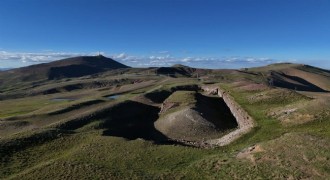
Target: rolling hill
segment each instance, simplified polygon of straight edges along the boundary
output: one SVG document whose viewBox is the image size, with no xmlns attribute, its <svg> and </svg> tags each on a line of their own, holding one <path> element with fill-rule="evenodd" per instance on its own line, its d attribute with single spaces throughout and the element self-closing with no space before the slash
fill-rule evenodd
<svg viewBox="0 0 330 180">
<path fill-rule="evenodd" d="M 131 68 L 102 56 L 94 57 L 78 57 L 1 72 L 0 79 L 0 179 L 154 179 L 226 179 L 230 178 L 239 179 L 329 179 L 330 139 L 330 71 L 306 65 L 285 63 L 254 68 L 234 69 L 201 69 L 180 65 L 169 67 Z M 253 127 L 246 131 L 238 131 L 245 126 L 238 118 L 253 120 Z M 224 139 L 227 143 L 213 144 Z"/>
<path fill-rule="evenodd" d="M 48 63 L 39 64 L 10 70 L 2 72 L 0 72 L 0 78 L 3 84 L 10 81 L 18 82 L 23 81 L 32 81 L 49 80 L 65 78 L 79 77 L 87 75 L 90 75 L 116 69 L 125 68 L 129 68 L 129 67 L 114 60 L 100 55 L 98 56 L 83 56 L 64 59 L 55 61 Z"/>
<path fill-rule="evenodd" d="M 269 84 L 278 87 L 286 88 L 294 90 L 303 91 L 323 92 L 330 91 L 330 71 L 325 69 L 320 68 L 307 65 L 300 64 L 284 63 L 280 63 L 278 64 L 272 64 L 264 67 L 252 68 L 248 69 L 248 72 L 256 72 L 267 78 Z"/>
</svg>

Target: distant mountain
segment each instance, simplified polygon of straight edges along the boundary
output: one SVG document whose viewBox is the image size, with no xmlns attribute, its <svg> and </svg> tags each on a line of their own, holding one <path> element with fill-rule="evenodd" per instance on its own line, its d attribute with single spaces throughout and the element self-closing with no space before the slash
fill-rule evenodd
<svg viewBox="0 0 330 180">
<path fill-rule="evenodd" d="M 114 60 L 100 55 L 98 56 L 85 56 L 65 59 L 63 60 L 53 62 L 48 64 L 49 69 L 48 74 L 48 79 L 56 79 L 64 77 L 79 77 L 81 76 L 94 74 L 110 70 L 122 68 L 129 68 L 129 67 Z"/>
<path fill-rule="evenodd" d="M 130 68 L 130 67 L 120 63 L 110 58 L 105 57 L 101 55 L 97 56 L 83 56 L 64 59 L 47 63 L 40 64 L 14 69 L 0 73 L 0 80 L 7 81 L 5 80 L 28 81 L 33 81 L 46 79 L 50 80 L 55 79 L 77 77 L 82 77 L 80 76 L 90 75 L 116 69 L 125 68 Z"/>
<path fill-rule="evenodd" d="M 159 74 L 172 76 L 176 77 L 177 76 L 185 76 L 189 77 L 190 76 L 197 70 L 196 68 L 192 68 L 188 66 L 185 66 L 180 64 L 176 64 L 171 67 L 160 67 L 156 69 L 156 73 Z"/>
</svg>

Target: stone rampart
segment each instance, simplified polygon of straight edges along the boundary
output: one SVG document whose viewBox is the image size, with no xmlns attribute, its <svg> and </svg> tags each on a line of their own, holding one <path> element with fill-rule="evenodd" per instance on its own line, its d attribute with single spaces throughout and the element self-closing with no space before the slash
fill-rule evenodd
<svg viewBox="0 0 330 180">
<path fill-rule="evenodd" d="M 237 129 L 222 137 L 218 139 L 215 139 L 209 140 L 205 143 L 212 145 L 211 146 L 217 145 L 215 146 L 223 146 L 228 144 L 232 142 L 248 132 L 256 125 L 254 119 L 239 105 L 229 93 L 221 89 L 220 87 L 216 86 L 206 86 L 201 88 L 209 94 L 214 94 L 214 92 L 217 92 L 218 96 L 222 98 L 227 105 L 231 112 L 235 118 L 238 124 L 238 129 Z"/>
</svg>

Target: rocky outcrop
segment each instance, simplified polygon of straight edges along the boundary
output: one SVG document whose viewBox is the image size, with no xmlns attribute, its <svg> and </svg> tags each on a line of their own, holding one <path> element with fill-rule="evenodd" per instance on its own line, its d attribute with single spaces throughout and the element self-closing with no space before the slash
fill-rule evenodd
<svg viewBox="0 0 330 180">
<path fill-rule="evenodd" d="M 218 139 L 214 139 L 206 141 L 206 145 L 207 144 L 211 146 L 222 146 L 227 145 L 229 144 L 243 135 L 247 133 L 255 126 L 255 122 L 251 116 L 236 102 L 235 102 L 234 98 L 225 91 L 220 88 L 216 86 L 205 86 L 207 87 L 202 87 L 203 90 L 209 93 L 212 93 L 217 92 L 219 96 L 223 99 L 229 108 L 236 120 L 239 128 L 222 137 Z"/>
</svg>

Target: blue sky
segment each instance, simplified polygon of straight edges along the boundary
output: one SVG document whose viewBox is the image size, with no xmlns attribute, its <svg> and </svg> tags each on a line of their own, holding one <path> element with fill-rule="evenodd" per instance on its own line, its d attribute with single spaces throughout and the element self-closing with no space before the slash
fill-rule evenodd
<svg viewBox="0 0 330 180">
<path fill-rule="evenodd" d="M 309 64 L 324 68 L 330 69 L 330 0 L 325 0 L 1 0 L 0 5 L 0 68 L 17 67 L 80 55 L 94 55 L 99 52 L 131 66 L 168 66 L 179 63 L 195 67 L 218 68 L 235 68 L 257 66 L 273 63 L 286 61 Z"/>
</svg>

